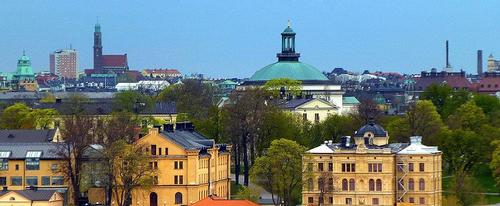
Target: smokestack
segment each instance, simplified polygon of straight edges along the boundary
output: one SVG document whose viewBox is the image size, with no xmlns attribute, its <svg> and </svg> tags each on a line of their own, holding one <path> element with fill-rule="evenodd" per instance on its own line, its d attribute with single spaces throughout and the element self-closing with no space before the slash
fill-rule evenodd
<svg viewBox="0 0 500 206">
<path fill-rule="evenodd" d="M 482 76 L 483 70 L 483 63 L 482 50 L 477 50 L 477 72 L 478 76 Z"/>
<path fill-rule="evenodd" d="M 449 43 L 447 39 L 446 41 L 446 68 L 450 68 L 449 59 Z"/>
</svg>

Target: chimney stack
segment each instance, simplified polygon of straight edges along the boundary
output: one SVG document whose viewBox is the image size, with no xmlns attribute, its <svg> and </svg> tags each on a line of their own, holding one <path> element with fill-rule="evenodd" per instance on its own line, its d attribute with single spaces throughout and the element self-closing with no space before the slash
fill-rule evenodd
<svg viewBox="0 0 500 206">
<path fill-rule="evenodd" d="M 446 42 L 446 65 L 445 67 L 447 71 L 449 67 L 450 69 L 451 67 L 449 63 L 449 43 L 447 39 Z"/>
<path fill-rule="evenodd" d="M 482 50 L 477 50 L 477 73 L 479 77 L 482 76 L 483 72 L 483 63 Z"/>
</svg>

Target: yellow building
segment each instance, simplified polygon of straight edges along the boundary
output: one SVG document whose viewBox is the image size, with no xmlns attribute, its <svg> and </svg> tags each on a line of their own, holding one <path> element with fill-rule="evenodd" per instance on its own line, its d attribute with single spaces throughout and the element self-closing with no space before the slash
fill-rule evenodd
<svg viewBox="0 0 500 206">
<path fill-rule="evenodd" d="M 231 146 L 223 144 L 216 144 L 213 139 L 208 139 L 195 131 L 192 123 L 186 122 L 172 124 L 166 124 L 162 128 L 151 128 L 148 134 L 139 139 L 136 143 L 148 145 L 148 151 L 151 159 L 149 165 L 156 170 L 154 179 L 156 184 L 149 188 L 133 189 L 132 200 L 133 205 L 149 206 L 174 205 L 189 205 L 212 195 L 228 199 L 230 196 L 230 167 L 231 155 L 230 157 Z M 98 201 L 102 203 L 104 201 L 103 192 L 97 192 L 94 188 L 89 191 L 89 199 L 92 204 Z"/>
<path fill-rule="evenodd" d="M 0 206 L 63 206 L 64 199 L 61 194 L 53 190 L 26 190 L 16 191 L 2 190 L 0 193 Z"/>
<path fill-rule="evenodd" d="M 435 147 L 426 146 L 421 144 L 422 137 L 418 136 L 411 137 L 411 143 L 388 143 L 389 137 L 387 133 L 380 125 L 371 122 L 358 129 L 353 138 L 347 136 L 341 137 L 341 143 L 335 143 L 328 141 L 321 145 L 308 151 L 303 158 L 303 178 L 304 184 L 302 192 L 303 205 L 352 205 L 391 205 L 407 203 L 418 205 L 437 206 L 441 205 L 442 194 L 441 185 L 442 176 L 441 161 L 441 152 Z"/>
<path fill-rule="evenodd" d="M 49 189 L 64 192 L 67 190 L 67 185 L 64 180 L 63 174 L 59 172 L 61 164 L 61 159 L 54 152 L 57 148 L 56 143 L 46 142 L 42 142 L 38 143 L 34 142 L 29 142 L 27 143 L 4 143 L 0 144 L 0 185 L 6 189 L 11 190 L 23 190 L 30 186 L 35 187 L 41 190 L 45 190 Z"/>
<path fill-rule="evenodd" d="M 329 115 L 340 114 L 340 107 L 335 105 L 328 101 L 321 99 L 313 98 L 311 99 L 292 99 L 285 102 L 279 105 L 283 109 L 295 113 L 301 116 L 303 120 L 312 122 L 317 123 L 326 119 Z"/>
</svg>

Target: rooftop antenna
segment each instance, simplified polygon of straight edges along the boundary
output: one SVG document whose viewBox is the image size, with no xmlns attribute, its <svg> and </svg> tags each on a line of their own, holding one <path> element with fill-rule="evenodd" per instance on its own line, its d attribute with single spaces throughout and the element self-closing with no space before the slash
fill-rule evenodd
<svg viewBox="0 0 500 206">
<path fill-rule="evenodd" d="M 288 27 L 291 27 L 291 22 L 292 21 L 288 20 Z"/>
<path fill-rule="evenodd" d="M 25 56 L 25 50 L 23 48 L 23 56 Z"/>
</svg>

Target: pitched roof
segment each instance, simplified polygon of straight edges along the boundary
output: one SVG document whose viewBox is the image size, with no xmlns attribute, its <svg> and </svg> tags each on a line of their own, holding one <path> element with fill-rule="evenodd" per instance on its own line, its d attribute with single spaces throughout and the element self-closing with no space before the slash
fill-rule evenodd
<svg viewBox="0 0 500 206">
<path fill-rule="evenodd" d="M 255 203 L 248 200 L 228 200 L 214 196 L 209 196 L 191 205 L 192 206 L 257 206 L 259 205 Z"/>
<path fill-rule="evenodd" d="M 479 84 L 477 87 L 478 92 L 483 92 L 494 93 L 498 91 L 500 91 L 500 75 L 496 76 L 486 76 L 481 79 L 478 83 Z"/>
<path fill-rule="evenodd" d="M 307 153 L 320 154 L 329 154 L 333 153 L 333 150 L 331 148 L 324 144 L 323 144 L 319 146 L 307 151 Z"/>
<path fill-rule="evenodd" d="M 107 67 L 128 67 L 127 59 L 127 55 L 126 54 L 124 55 L 102 55 L 101 59 L 101 63 L 102 67 L 106 68 Z"/>
<path fill-rule="evenodd" d="M 175 142 L 181 146 L 185 149 L 199 149 L 212 147 L 214 143 L 214 141 L 205 137 L 202 135 L 194 131 L 184 130 L 180 130 L 175 130 L 170 132 L 164 131 L 161 134 L 163 137 L 171 140 Z"/>
<path fill-rule="evenodd" d="M 428 146 L 424 145 L 421 143 L 422 137 L 420 136 L 414 136 L 410 137 L 410 139 L 411 142 L 409 146 L 405 148 L 398 152 L 398 154 L 431 154 L 438 153 L 441 151 L 439 151 L 437 146 Z"/>
<path fill-rule="evenodd" d="M 415 87 L 416 90 L 420 91 L 424 90 L 429 86 L 433 84 L 438 84 L 436 85 L 445 84 L 453 88 L 467 89 L 471 89 L 472 88 L 472 84 L 465 76 L 465 72 L 433 72 L 429 73 L 425 72 L 422 72 L 421 77 L 416 80 Z"/>
<path fill-rule="evenodd" d="M 28 151 L 41 151 L 41 154 L 40 159 L 56 159 L 60 158 L 56 153 L 59 144 L 61 143 L 46 142 L 48 143 L 0 143 L 0 151 L 4 152 L 6 151 L 10 151 L 11 153 L 9 157 L 7 158 L 12 159 L 25 159 Z"/>
<path fill-rule="evenodd" d="M 316 101 L 320 101 L 333 107 L 336 108 L 336 105 L 324 100 L 316 98 L 312 98 L 310 99 L 294 99 L 288 100 L 285 102 L 279 103 L 279 105 L 281 108 L 288 109 L 294 109 L 309 102 Z"/>
<path fill-rule="evenodd" d="M 355 97 L 351 96 L 346 96 L 344 97 L 343 98 L 343 102 L 344 106 L 346 104 L 360 104 L 359 100 Z"/>
<path fill-rule="evenodd" d="M 0 130 L 0 143 L 15 143 L 42 142 L 51 142 L 56 134 L 56 129 L 42 130 L 24 130 L 21 129 L 17 130 Z"/>
<path fill-rule="evenodd" d="M 16 191 L 13 191 L 25 197 L 30 200 L 35 201 L 46 201 L 50 200 L 53 195 L 58 191 L 55 190 L 20 190 Z"/>
</svg>

